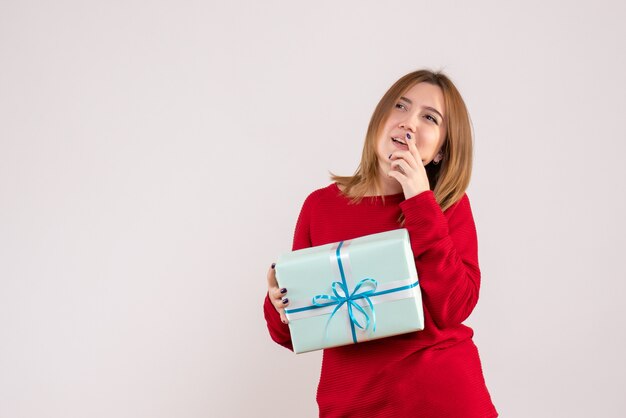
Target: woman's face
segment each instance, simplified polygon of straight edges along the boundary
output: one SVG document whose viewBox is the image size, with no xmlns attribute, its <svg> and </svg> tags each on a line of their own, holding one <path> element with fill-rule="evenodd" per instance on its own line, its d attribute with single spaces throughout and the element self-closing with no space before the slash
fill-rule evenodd
<svg viewBox="0 0 626 418">
<path fill-rule="evenodd" d="M 417 147 L 423 164 L 426 165 L 432 161 L 441 147 L 446 136 L 444 98 L 440 87 L 429 83 L 421 82 L 411 88 L 397 100 L 381 130 L 377 139 L 377 154 L 379 163 L 386 173 L 389 169 L 390 161 L 388 157 L 395 149 L 408 150 L 406 134 L 410 133 Z"/>
</svg>

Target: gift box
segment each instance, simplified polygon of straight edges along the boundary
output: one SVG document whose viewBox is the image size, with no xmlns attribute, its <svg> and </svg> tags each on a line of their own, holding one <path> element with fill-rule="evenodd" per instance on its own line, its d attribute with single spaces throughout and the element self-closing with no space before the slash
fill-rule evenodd
<svg viewBox="0 0 626 418">
<path fill-rule="evenodd" d="M 288 289 L 289 305 L 285 312 L 288 319 L 294 352 L 298 353 L 351 344 L 422 330 L 424 326 L 422 302 L 417 273 L 407 230 L 399 229 L 330 244 L 307 248 L 283 254 L 275 266 L 278 285 Z"/>
</svg>

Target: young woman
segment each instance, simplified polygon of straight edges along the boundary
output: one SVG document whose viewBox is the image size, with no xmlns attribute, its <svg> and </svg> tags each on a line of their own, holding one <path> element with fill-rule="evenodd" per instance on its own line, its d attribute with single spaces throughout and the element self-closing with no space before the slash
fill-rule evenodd
<svg viewBox="0 0 626 418">
<path fill-rule="evenodd" d="M 423 298 L 425 327 L 422 331 L 324 350 L 317 400 L 321 417 L 429 417 L 482 418 L 498 416 L 485 384 L 477 349 L 472 340 L 473 330 L 461 323 L 470 315 L 478 300 L 480 281 L 475 224 L 466 190 L 469 184 L 472 166 L 472 133 L 467 109 L 459 92 L 446 75 L 421 69 L 406 75 L 393 84 L 379 102 L 372 116 L 366 136 L 360 165 L 353 176 L 332 176 L 333 183 L 310 194 L 304 203 L 296 225 L 293 250 L 330 243 L 403 227 L 408 229 Z M 272 340 L 285 347 L 293 349 L 284 309 L 289 305 L 287 289 L 278 289 L 273 264 L 268 273 L 268 292 L 263 309 Z"/>
</svg>

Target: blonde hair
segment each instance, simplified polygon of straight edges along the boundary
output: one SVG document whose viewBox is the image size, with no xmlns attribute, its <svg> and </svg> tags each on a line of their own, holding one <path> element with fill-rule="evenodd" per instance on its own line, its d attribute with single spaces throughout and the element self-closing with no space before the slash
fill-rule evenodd
<svg viewBox="0 0 626 418">
<path fill-rule="evenodd" d="M 444 111 L 447 135 L 441 148 L 442 159 L 437 166 L 431 163 L 425 166 L 431 188 L 440 207 L 444 211 L 462 198 L 469 184 L 472 170 L 473 150 L 472 128 L 467 108 L 458 90 L 449 78 L 441 72 L 435 72 L 423 69 L 407 74 L 393 84 L 380 100 L 371 117 L 366 135 L 360 164 L 353 176 L 339 176 L 331 173 L 331 179 L 343 187 L 343 193 L 357 203 L 372 189 L 381 194 L 381 189 L 378 183 L 379 167 L 376 151 L 376 142 L 379 132 L 399 98 L 414 85 L 424 82 L 440 87 L 443 93 L 445 107 Z"/>
</svg>

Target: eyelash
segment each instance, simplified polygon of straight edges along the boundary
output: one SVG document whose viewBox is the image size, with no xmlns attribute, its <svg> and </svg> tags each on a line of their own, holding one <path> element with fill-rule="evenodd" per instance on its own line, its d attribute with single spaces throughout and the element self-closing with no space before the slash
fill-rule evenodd
<svg viewBox="0 0 626 418">
<path fill-rule="evenodd" d="M 438 125 L 438 122 L 436 118 L 431 115 L 427 115 L 424 117 L 429 118 L 431 118 L 429 119 L 433 121 L 432 122 Z"/>
<path fill-rule="evenodd" d="M 425 118 L 431 121 L 437 125 L 439 125 L 439 124 L 436 118 L 431 115 L 427 114 L 426 116 L 425 114 Z M 406 108 L 403 104 L 399 103 L 398 103 L 394 106 L 397 108 L 401 108 L 406 110 Z"/>
</svg>

